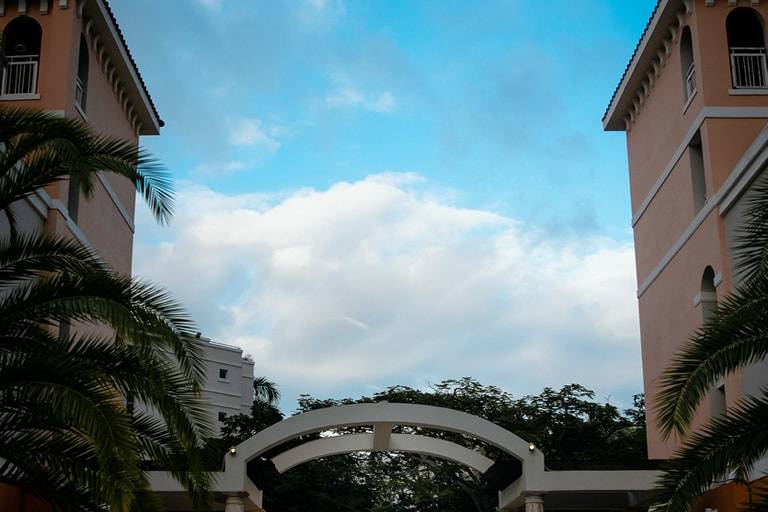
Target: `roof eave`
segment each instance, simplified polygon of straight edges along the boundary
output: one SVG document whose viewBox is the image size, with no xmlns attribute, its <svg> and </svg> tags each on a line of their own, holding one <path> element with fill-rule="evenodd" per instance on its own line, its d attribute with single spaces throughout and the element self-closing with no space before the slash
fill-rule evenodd
<svg viewBox="0 0 768 512">
<path fill-rule="evenodd" d="M 93 19 L 99 21 L 105 33 L 109 35 L 111 50 L 114 54 L 113 58 L 115 63 L 119 63 L 117 70 L 136 109 L 136 114 L 140 123 L 139 135 L 159 135 L 160 128 L 163 124 L 158 115 L 154 105 L 132 57 L 129 50 L 126 46 L 122 35 L 109 6 L 105 0 L 97 0 L 89 4 L 94 8 L 89 10 Z"/>
<path fill-rule="evenodd" d="M 664 40 L 668 35 L 664 29 L 676 20 L 676 12 L 683 3 L 683 0 L 660 0 L 651 17 L 615 92 L 603 118 L 603 128 L 608 131 L 624 131 L 626 128 L 624 120 L 627 112 L 634 102 L 635 94 L 645 79 L 647 70 L 651 65 L 656 56 L 656 51 L 664 44 Z"/>
</svg>

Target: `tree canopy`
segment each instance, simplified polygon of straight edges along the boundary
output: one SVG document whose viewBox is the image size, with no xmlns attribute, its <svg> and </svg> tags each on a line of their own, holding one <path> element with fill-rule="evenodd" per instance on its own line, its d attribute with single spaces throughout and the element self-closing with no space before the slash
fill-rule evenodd
<svg viewBox="0 0 768 512">
<path fill-rule="evenodd" d="M 484 385 L 471 378 L 443 381 L 423 390 L 402 386 L 392 386 L 381 392 L 356 399 L 320 399 L 307 395 L 300 396 L 297 413 L 338 405 L 384 401 L 430 405 L 460 410 L 489 420 L 536 444 L 545 454 L 547 464 L 571 468 L 601 468 L 640 467 L 646 464 L 644 400 L 640 394 L 636 396 L 632 407 L 622 411 L 613 404 L 596 401 L 594 392 L 578 384 L 567 385 L 558 390 L 546 388 L 539 394 L 517 398 L 496 386 Z M 416 511 L 420 512 L 493 511 L 497 502 L 496 493 L 478 473 L 457 463 L 415 454 L 376 452 L 333 456 L 304 464 L 279 475 L 266 476 L 261 482 L 265 492 L 265 508 L 273 512 L 296 512 L 310 508 L 320 512 L 345 510 L 382 512 Z M 281 412 L 272 404 L 262 400 L 255 400 L 251 416 L 243 415 L 227 418 L 221 435 L 227 444 L 236 444 L 283 418 Z M 506 456 L 495 448 L 466 436 L 444 432 L 430 432 L 431 436 L 450 440 L 480 451 L 497 460 Z M 423 432 L 424 428 L 397 426 L 395 432 L 414 433 Z M 337 433 L 366 431 L 369 427 L 337 429 Z"/>
</svg>

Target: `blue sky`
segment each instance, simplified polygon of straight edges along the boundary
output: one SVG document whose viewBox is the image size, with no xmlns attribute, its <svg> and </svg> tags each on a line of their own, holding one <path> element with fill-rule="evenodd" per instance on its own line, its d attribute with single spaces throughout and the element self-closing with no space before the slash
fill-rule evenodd
<svg viewBox="0 0 768 512">
<path fill-rule="evenodd" d="M 140 213 L 137 232 L 135 272 L 167 285 L 187 303 L 204 331 L 222 342 L 240 344 L 257 360 L 257 372 L 274 378 L 286 391 L 286 410 L 301 391 L 323 396 L 360 395 L 394 383 L 421 386 L 442 378 L 470 375 L 520 394 L 577 380 L 624 404 L 641 386 L 624 134 L 602 132 L 600 118 L 651 11 L 653 1 L 450 2 L 315 0 L 289 2 L 237 0 L 113 1 L 113 8 L 167 127 L 142 143 L 167 164 L 179 180 L 179 213 L 171 228 L 159 229 Z"/>
</svg>

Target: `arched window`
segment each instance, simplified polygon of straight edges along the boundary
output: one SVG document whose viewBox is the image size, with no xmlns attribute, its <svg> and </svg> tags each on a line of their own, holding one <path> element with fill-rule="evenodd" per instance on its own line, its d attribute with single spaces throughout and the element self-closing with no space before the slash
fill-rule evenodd
<svg viewBox="0 0 768 512">
<path fill-rule="evenodd" d="M 714 270 L 711 266 L 707 266 L 703 273 L 701 282 L 700 301 L 702 309 L 702 318 L 704 322 L 708 321 L 714 314 L 717 308 L 717 300 L 715 280 L 716 276 Z M 715 384 L 711 391 L 709 401 L 711 417 L 719 417 L 727 414 L 726 388 L 725 383 L 722 379 Z"/>
<path fill-rule="evenodd" d="M 687 100 L 691 98 L 696 92 L 696 79 L 693 55 L 692 40 L 691 29 L 687 25 L 682 32 L 680 47 L 680 54 L 682 74 L 685 98 Z"/>
<path fill-rule="evenodd" d="M 84 36 L 81 35 L 80 40 L 78 64 L 78 71 L 76 81 L 76 92 L 75 96 L 76 104 L 85 112 L 86 107 L 89 61 L 89 53 L 87 44 Z"/>
<path fill-rule="evenodd" d="M 40 54 L 42 31 L 41 27 L 33 18 L 26 16 L 19 16 L 10 22 L 6 27 L 3 33 L 3 45 L 8 63 L 2 74 L 2 80 L 0 84 L 0 96 L 13 97 L 22 97 L 37 94 L 38 67 Z"/>
<path fill-rule="evenodd" d="M 691 176 L 693 196 L 694 213 L 698 213 L 707 201 L 707 194 L 702 143 L 700 132 L 697 132 L 691 140 L 689 147 L 689 155 L 691 170 Z"/>
<path fill-rule="evenodd" d="M 753 9 L 745 7 L 732 9 L 726 20 L 726 26 L 730 57 L 733 88 L 765 88 L 768 84 L 768 67 L 766 61 L 766 45 L 764 35 L 764 25 L 763 20 L 759 13 Z"/>
<path fill-rule="evenodd" d="M 715 272 L 711 266 L 707 266 L 703 273 L 701 283 L 701 288 L 699 296 L 699 301 L 702 307 L 702 318 L 704 322 L 710 319 L 714 313 L 717 307 L 717 299 L 715 281 Z"/>
</svg>

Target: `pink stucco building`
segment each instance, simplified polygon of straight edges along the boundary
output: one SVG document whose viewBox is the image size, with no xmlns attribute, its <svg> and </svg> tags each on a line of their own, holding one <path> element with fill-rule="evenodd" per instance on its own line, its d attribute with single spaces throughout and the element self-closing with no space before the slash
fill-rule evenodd
<svg viewBox="0 0 768 512">
<path fill-rule="evenodd" d="M 739 277 L 733 265 L 733 240 L 743 215 L 743 204 L 756 177 L 761 174 L 768 156 L 768 66 L 766 62 L 766 21 L 768 17 L 768 2 L 757 0 L 660 0 L 656 7 L 602 119 L 606 130 L 625 131 L 627 140 L 643 360 L 644 384 L 648 408 L 648 455 L 657 460 L 671 457 L 681 440 L 663 438 L 657 428 L 654 410 L 660 374 L 724 295 L 733 289 Z M 727 378 L 712 389 L 706 405 L 699 410 L 694 424 L 699 425 L 711 417 L 727 413 L 727 408 L 746 394 L 757 392 L 768 380 L 768 365 L 761 363 Z M 728 485 L 708 497 L 704 507 L 733 510 L 733 501 L 740 490 Z"/>
</svg>

